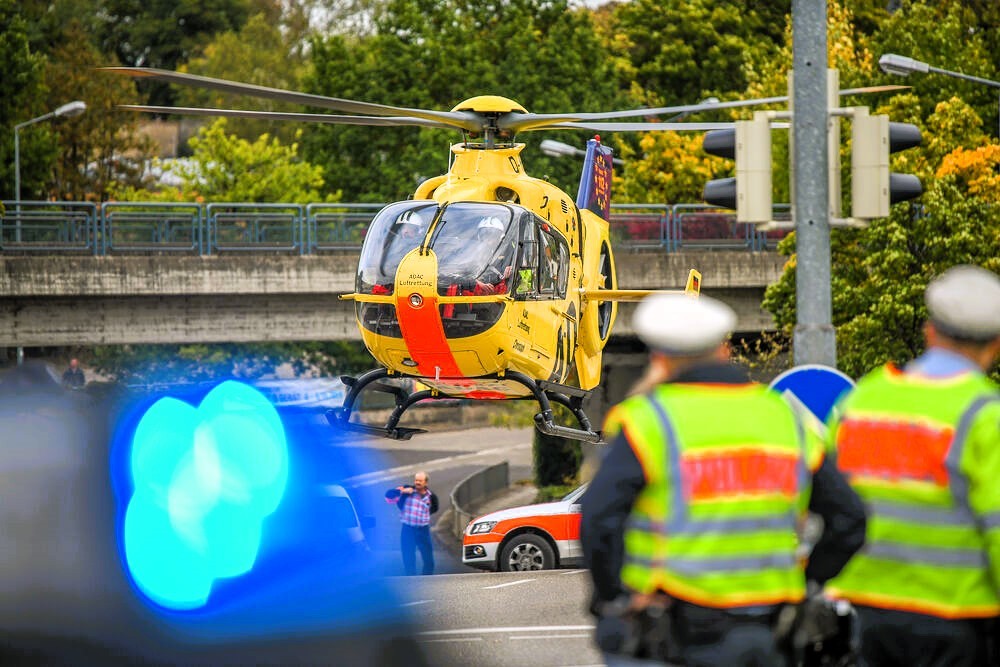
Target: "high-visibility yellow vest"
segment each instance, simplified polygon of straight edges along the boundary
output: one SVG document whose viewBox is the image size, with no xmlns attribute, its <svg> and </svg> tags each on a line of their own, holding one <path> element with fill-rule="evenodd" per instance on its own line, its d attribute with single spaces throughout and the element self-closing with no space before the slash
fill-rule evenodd
<svg viewBox="0 0 1000 667">
<path fill-rule="evenodd" d="M 865 376 L 843 402 L 839 420 L 831 432 L 838 465 L 868 507 L 866 545 L 827 586 L 828 592 L 863 605 L 921 613 L 946 618 L 992 617 L 1000 613 L 1000 396 L 988 378 L 974 371 L 942 379 L 904 373 L 888 365 Z"/>
<path fill-rule="evenodd" d="M 824 453 L 822 442 L 804 429 L 788 404 L 776 393 L 760 385 L 729 385 L 665 384 L 647 395 L 631 397 L 611 410 L 604 431 L 612 435 L 622 430 L 643 467 L 647 483 L 637 498 L 627 524 L 622 582 L 632 590 L 645 593 L 661 590 L 677 598 L 712 607 L 755 606 L 799 601 L 804 597 L 805 580 L 796 529 L 807 508 L 813 470 L 820 465 Z"/>
</svg>

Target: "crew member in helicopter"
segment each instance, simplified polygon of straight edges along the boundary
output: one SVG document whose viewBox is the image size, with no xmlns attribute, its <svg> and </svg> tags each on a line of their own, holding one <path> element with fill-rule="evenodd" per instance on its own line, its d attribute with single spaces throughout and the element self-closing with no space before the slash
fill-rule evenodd
<svg viewBox="0 0 1000 667">
<path fill-rule="evenodd" d="M 401 213 L 390 229 L 387 240 L 383 264 L 387 267 L 392 267 L 392 271 L 385 271 L 389 275 L 393 275 L 396 267 L 405 255 L 419 245 L 426 232 L 428 221 L 428 215 L 419 210 L 409 209 Z M 375 284 L 372 288 L 372 294 L 387 295 L 392 293 L 392 285 L 390 281 L 385 284 Z"/>
<path fill-rule="evenodd" d="M 514 242 L 512 241 L 500 246 L 506 229 L 500 219 L 494 216 L 486 216 L 481 219 L 477 226 L 477 241 L 484 254 L 488 253 L 490 257 L 484 269 L 480 274 L 471 290 L 474 295 L 480 295 L 503 294 L 508 292 L 512 268 Z"/>
</svg>

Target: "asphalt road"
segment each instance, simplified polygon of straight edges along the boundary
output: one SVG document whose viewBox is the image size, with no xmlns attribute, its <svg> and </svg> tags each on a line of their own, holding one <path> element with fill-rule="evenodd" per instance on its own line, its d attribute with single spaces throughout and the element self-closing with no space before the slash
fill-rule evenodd
<svg viewBox="0 0 1000 667">
<path fill-rule="evenodd" d="M 477 665 L 485 667 L 536 665 L 563 667 L 605 664 L 593 643 L 593 622 L 586 609 L 590 589 L 586 571 L 580 570 L 557 570 L 532 573 L 487 573 L 405 578 L 395 581 L 419 619 L 417 641 L 432 665 Z"/>
</svg>

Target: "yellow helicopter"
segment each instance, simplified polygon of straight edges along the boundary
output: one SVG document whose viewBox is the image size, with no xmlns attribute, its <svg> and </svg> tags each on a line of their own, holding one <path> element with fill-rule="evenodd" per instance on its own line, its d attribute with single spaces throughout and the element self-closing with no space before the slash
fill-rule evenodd
<svg viewBox="0 0 1000 667">
<path fill-rule="evenodd" d="M 617 120 L 784 101 L 787 97 L 598 113 L 533 114 L 509 98 L 488 95 L 469 98 L 448 112 L 407 108 L 326 97 L 156 69 L 123 67 L 103 69 L 134 76 L 366 115 L 339 115 L 126 105 L 136 111 L 385 126 L 410 126 L 461 129 L 464 141 L 453 145 L 449 172 L 422 182 L 409 200 L 389 204 L 375 216 L 364 238 L 354 292 L 340 298 L 354 301 L 361 338 L 380 366 L 356 378 L 342 377 L 349 390 L 342 407 L 327 414 L 332 425 L 403 440 L 424 430 L 398 426 L 403 413 L 417 402 L 432 398 L 535 399 L 541 409 L 534 419 L 540 432 L 590 442 L 602 440 L 582 408 L 583 401 L 601 380 L 602 352 L 610 336 L 619 301 L 637 301 L 653 291 L 618 289 L 608 223 L 612 173 L 611 151 L 596 137 L 589 142 L 577 199 L 546 181 L 528 176 L 520 156 L 526 144 L 514 142 L 516 132 L 560 128 L 603 132 L 652 130 L 699 131 L 732 127 L 732 123 L 625 122 Z M 394 394 L 395 406 L 384 427 L 350 421 L 361 392 L 370 389 Z M 577 428 L 554 423 L 552 402 L 566 406 L 578 422 Z M 701 275 L 691 269 L 684 293 L 699 294 Z M 429 388 L 413 391 L 393 379 L 413 378 Z"/>
</svg>

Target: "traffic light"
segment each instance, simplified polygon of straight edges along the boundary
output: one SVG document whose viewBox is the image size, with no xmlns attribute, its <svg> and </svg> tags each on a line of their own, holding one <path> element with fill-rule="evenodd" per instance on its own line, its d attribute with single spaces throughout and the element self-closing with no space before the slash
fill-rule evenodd
<svg viewBox="0 0 1000 667">
<path fill-rule="evenodd" d="M 889 154 L 920 145 L 922 139 L 919 128 L 912 124 L 891 122 L 886 115 L 869 116 L 866 109 L 860 108 L 855 114 L 852 121 L 852 218 L 867 219 L 889 216 L 889 205 L 917 197 L 922 193 L 922 184 L 915 175 L 891 173 L 889 169 Z"/>
<path fill-rule="evenodd" d="M 770 123 L 766 115 L 758 112 L 752 121 L 736 121 L 734 129 L 713 130 L 706 133 L 703 142 L 703 149 L 710 154 L 736 160 L 736 177 L 710 180 L 704 187 L 703 198 L 705 202 L 724 208 L 736 209 L 738 223 L 766 223 L 772 219 L 771 155 Z"/>
</svg>

